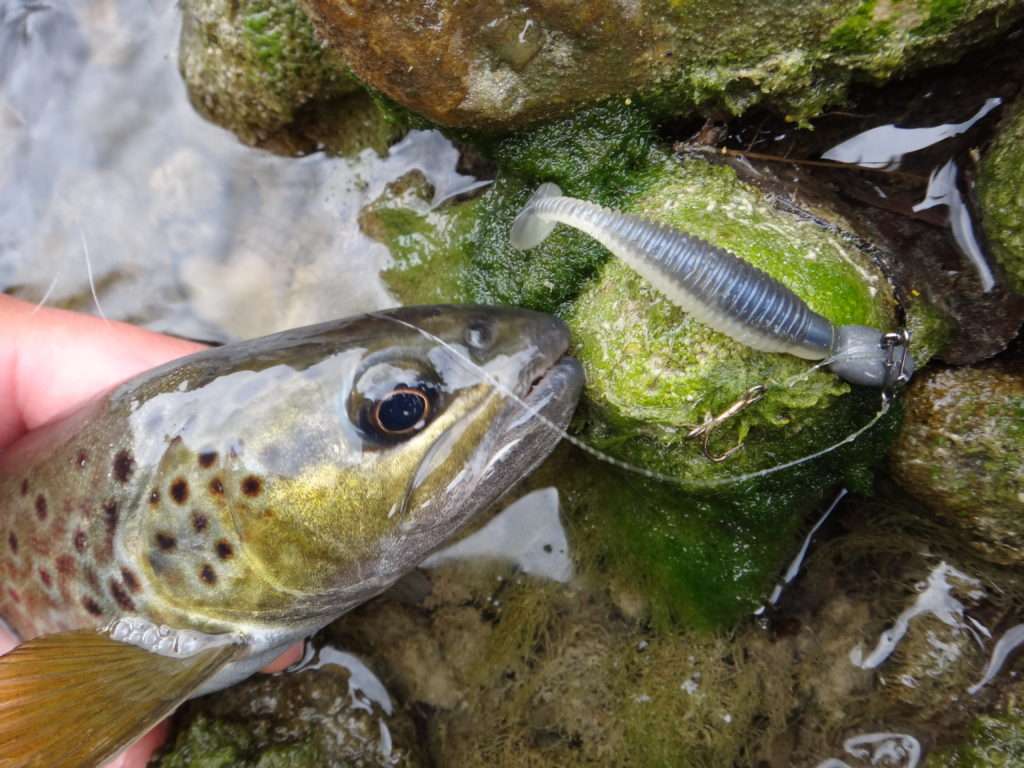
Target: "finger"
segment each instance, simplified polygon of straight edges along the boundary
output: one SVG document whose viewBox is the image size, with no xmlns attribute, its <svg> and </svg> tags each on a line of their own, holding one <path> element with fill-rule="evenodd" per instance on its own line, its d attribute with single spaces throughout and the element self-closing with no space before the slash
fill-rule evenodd
<svg viewBox="0 0 1024 768">
<path fill-rule="evenodd" d="M 0 294 L 0 404 L 0 448 L 9 444 L 23 432 L 47 421 L 94 395 L 141 371 L 201 349 L 201 345 L 151 332 L 134 326 L 56 309 L 38 309 L 33 305 Z"/>
<path fill-rule="evenodd" d="M 169 731 L 169 721 L 165 720 L 156 726 L 129 748 L 105 764 L 102 768 L 144 768 L 152 755 L 163 743 L 166 739 Z"/>
<path fill-rule="evenodd" d="M 14 648 L 18 643 L 17 639 L 12 634 L 8 632 L 2 627 L 0 627 L 0 657 Z"/>
<path fill-rule="evenodd" d="M 272 662 L 260 670 L 265 673 L 275 673 L 283 670 L 299 661 L 304 656 L 305 642 L 300 641 L 292 645 Z"/>
</svg>

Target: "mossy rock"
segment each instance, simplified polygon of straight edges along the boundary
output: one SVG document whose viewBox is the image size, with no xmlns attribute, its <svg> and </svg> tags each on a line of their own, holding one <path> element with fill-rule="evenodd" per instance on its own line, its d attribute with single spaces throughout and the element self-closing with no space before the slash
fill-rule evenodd
<svg viewBox="0 0 1024 768">
<path fill-rule="evenodd" d="M 235 133 L 244 142 L 291 155 L 324 145 L 340 153 L 351 153 L 368 146 L 382 151 L 399 130 L 360 87 L 338 55 L 324 48 L 316 37 L 311 23 L 292 0 L 186 0 L 183 4 L 183 22 L 179 61 L 192 103 L 201 114 Z"/>
<path fill-rule="evenodd" d="M 891 465 L 894 476 L 910 492 L 927 503 L 933 512 L 963 531 L 974 548 L 993 562 L 1018 565 L 1024 561 L 1024 444 L 1024 378 L 1018 368 L 992 366 L 981 368 L 957 368 L 929 372 L 912 383 L 907 399 L 906 418 L 891 452 Z"/>
<path fill-rule="evenodd" d="M 978 190 L 984 228 L 993 254 L 1000 263 L 1011 288 L 1024 295 L 1024 99 L 1015 109 L 1002 123 L 999 135 L 984 157 L 978 181 Z"/>
<path fill-rule="evenodd" d="M 577 353 L 588 375 L 585 439 L 618 456 L 675 477 L 687 485 L 713 487 L 738 475 L 759 471 L 809 455 L 854 432 L 878 410 L 878 392 L 856 391 L 827 371 L 810 372 L 808 363 L 792 356 L 757 352 L 697 322 L 619 262 L 609 262 L 576 301 L 569 316 Z M 894 297 L 886 279 L 869 258 L 831 231 L 776 209 L 763 193 L 739 181 L 731 169 L 696 160 L 660 164 L 642 191 L 629 201 L 628 210 L 697 236 L 734 253 L 786 284 L 815 310 L 837 324 L 853 323 L 887 330 L 896 326 Z M 688 431 L 709 416 L 720 414 L 758 383 L 770 385 L 765 398 L 716 431 L 714 452 L 720 453 L 741 440 L 746 448 L 720 465 L 706 460 L 698 441 L 685 439 Z"/>
<path fill-rule="evenodd" d="M 179 714 L 176 738 L 156 764 L 161 768 L 349 768 L 409 768 L 422 765 L 413 725 L 406 714 L 385 712 L 352 682 L 350 670 L 338 664 L 324 664 L 317 668 L 275 675 L 259 675 L 218 694 L 191 702 Z"/>
<path fill-rule="evenodd" d="M 998 712 L 976 718 L 962 744 L 940 750 L 929 755 L 925 763 L 925 768 L 1016 768 L 1024 764 L 1024 711 L 1012 697 Z"/>
<path fill-rule="evenodd" d="M 768 105 L 800 122 L 843 100 L 852 81 L 881 82 L 937 63 L 954 61 L 973 44 L 996 37 L 1023 13 L 1017 0 L 763 0 L 755 4 L 738 0 L 646 0 L 625 4 L 611 0 L 583 0 L 571 3 L 543 0 L 527 5 L 511 0 L 475 4 L 444 0 L 426 5 L 415 0 L 301 0 L 316 20 L 321 34 L 349 63 L 361 79 L 400 104 L 442 125 L 502 131 L 571 113 L 605 98 L 641 100 L 662 114 L 713 113 L 741 114 L 755 105 Z"/>
</svg>

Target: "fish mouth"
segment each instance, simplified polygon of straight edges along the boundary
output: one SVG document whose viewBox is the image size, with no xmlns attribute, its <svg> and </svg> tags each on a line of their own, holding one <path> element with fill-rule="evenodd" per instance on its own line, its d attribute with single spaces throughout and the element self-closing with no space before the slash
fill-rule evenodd
<svg viewBox="0 0 1024 768">
<path fill-rule="evenodd" d="M 562 354 L 531 380 L 525 394 L 510 399 L 494 424 L 495 437 L 487 449 L 489 458 L 472 495 L 471 505 L 476 508 L 488 506 L 496 501 L 545 460 L 563 436 L 575 410 L 583 389 L 584 375 L 582 367 L 576 359 Z"/>
</svg>

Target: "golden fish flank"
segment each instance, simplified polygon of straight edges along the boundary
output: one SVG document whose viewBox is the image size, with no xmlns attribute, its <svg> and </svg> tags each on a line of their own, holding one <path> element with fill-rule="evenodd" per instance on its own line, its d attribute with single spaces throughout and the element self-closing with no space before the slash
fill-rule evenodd
<svg viewBox="0 0 1024 768">
<path fill-rule="evenodd" d="M 0 765 L 93 766 L 140 735 L 184 699 L 245 678 L 288 645 L 389 586 L 539 463 L 558 441 L 558 429 L 570 419 L 583 382 L 578 364 L 564 356 L 569 338 L 562 322 L 537 312 L 479 307 L 421 307 L 357 317 L 201 352 L 133 378 L 82 409 L 26 436 L 0 458 L 0 561 L 4 578 L 0 616 L 26 643 L 0 661 Z M 104 688 L 104 707 L 77 697 Z"/>
</svg>

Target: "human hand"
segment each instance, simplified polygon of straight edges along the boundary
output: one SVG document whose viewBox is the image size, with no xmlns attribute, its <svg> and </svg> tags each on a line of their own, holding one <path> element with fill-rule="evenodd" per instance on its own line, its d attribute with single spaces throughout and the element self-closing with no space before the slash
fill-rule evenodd
<svg viewBox="0 0 1024 768">
<path fill-rule="evenodd" d="M 99 392 L 144 370 L 201 349 L 202 345 L 147 331 L 133 326 L 60 310 L 42 309 L 0 294 L 0 409 L 0 452 L 26 432 L 70 410 Z M 108 764 L 105 768 L 142 768 L 166 737 L 168 728 L 164 721 Z M 291 647 L 262 671 L 275 673 L 295 662 L 303 655 L 300 643 Z M 12 649 L 17 641 L 0 628 L 0 655 Z"/>
</svg>

